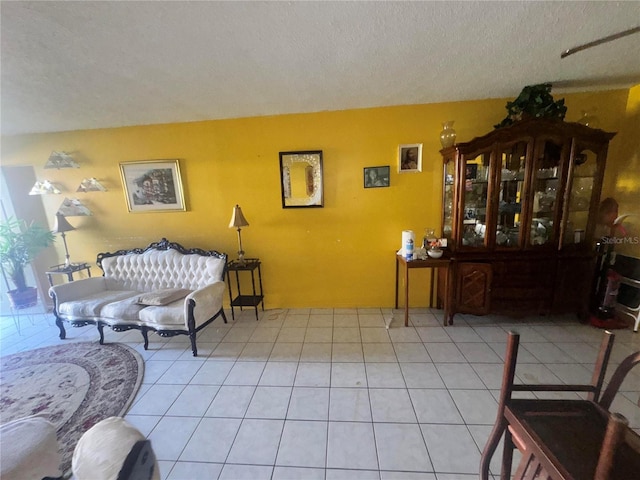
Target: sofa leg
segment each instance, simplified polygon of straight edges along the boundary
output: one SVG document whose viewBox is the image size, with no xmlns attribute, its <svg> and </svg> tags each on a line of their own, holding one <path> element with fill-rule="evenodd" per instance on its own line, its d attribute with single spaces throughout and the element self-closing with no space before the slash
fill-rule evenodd
<svg viewBox="0 0 640 480">
<path fill-rule="evenodd" d="M 192 348 L 193 357 L 197 357 L 196 335 L 196 334 L 197 333 L 193 332 L 189 334 L 190 339 Z"/>
<path fill-rule="evenodd" d="M 104 345 L 104 335 L 103 328 L 104 330 L 104 325 L 98 322 L 97 324 L 97 328 L 99 333 L 100 339 L 99 341 L 100 345 Z"/>
<path fill-rule="evenodd" d="M 149 342 L 148 337 L 148 333 L 146 329 L 142 327 L 141 331 L 144 341 L 144 350 L 148 350 L 148 344 Z"/>
<path fill-rule="evenodd" d="M 227 319 L 223 309 L 221 310 L 221 314 L 225 324 L 227 323 Z"/>
<path fill-rule="evenodd" d="M 59 338 L 62 340 L 66 338 L 66 331 L 64 327 L 63 322 L 60 318 L 56 317 L 56 322 L 55 320 L 56 325 L 59 329 L 60 333 L 59 334 Z"/>
</svg>

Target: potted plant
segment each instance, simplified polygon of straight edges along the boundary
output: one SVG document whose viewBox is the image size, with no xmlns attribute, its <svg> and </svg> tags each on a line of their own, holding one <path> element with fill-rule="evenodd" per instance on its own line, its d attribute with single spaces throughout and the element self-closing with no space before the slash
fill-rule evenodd
<svg viewBox="0 0 640 480">
<path fill-rule="evenodd" d="M 531 85 L 524 87 L 518 97 L 505 105 L 508 112 L 507 116 L 498 124 L 493 128 L 501 128 L 512 124 L 524 118 L 530 117 L 541 118 L 539 117 L 564 119 L 567 109 L 564 103 L 564 98 L 554 102 L 551 92 L 552 85 L 549 83 Z"/>
<path fill-rule="evenodd" d="M 24 268 L 43 250 L 53 244 L 55 238 L 53 232 L 46 229 L 34 223 L 27 225 L 24 221 L 13 218 L 9 218 L 5 221 L 0 222 L 0 263 L 16 288 L 7 292 L 13 308 L 18 309 L 37 304 L 37 289 L 26 285 Z"/>
</svg>

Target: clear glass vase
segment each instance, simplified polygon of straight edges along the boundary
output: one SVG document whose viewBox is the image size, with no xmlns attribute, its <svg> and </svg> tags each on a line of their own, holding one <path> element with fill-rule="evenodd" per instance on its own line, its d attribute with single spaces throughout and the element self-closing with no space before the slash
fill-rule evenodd
<svg viewBox="0 0 640 480">
<path fill-rule="evenodd" d="M 592 128 L 598 128 L 599 122 L 597 117 L 589 112 L 582 110 L 581 113 L 581 118 L 576 122 Z"/>
<path fill-rule="evenodd" d="M 456 136 L 456 132 L 453 128 L 454 121 L 447 121 L 442 124 L 443 129 L 440 133 L 440 138 L 441 144 L 443 148 L 447 148 L 452 146 L 455 144 Z"/>
</svg>

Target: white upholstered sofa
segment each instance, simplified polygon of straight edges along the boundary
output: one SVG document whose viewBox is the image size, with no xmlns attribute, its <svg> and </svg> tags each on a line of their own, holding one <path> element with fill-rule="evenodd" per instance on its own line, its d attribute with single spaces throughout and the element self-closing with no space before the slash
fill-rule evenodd
<svg viewBox="0 0 640 480">
<path fill-rule="evenodd" d="M 220 316 L 227 322 L 222 304 L 225 287 L 224 279 L 227 255 L 213 250 L 187 249 L 178 244 L 163 239 L 143 249 L 122 250 L 112 253 L 100 253 L 97 258 L 97 264 L 104 272 L 102 277 L 93 277 L 51 287 L 49 293 L 54 302 L 54 312 L 61 339 L 66 337 L 64 322 L 69 322 L 73 326 L 96 325 L 100 336 L 100 344 L 104 343 L 103 326 L 108 326 L 118 332 L 134 329 L 140 330 L 144 339 L 144 348 L 148 349 L 148 332 L 152 331 L 162 336 L 186 335 L 190 337 L 193 355 L 197 357 L 196 333 Z"/>
</svg>

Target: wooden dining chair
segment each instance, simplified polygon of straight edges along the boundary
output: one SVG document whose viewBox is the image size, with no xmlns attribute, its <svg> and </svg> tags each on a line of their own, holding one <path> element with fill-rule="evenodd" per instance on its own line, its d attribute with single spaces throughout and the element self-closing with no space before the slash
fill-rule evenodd
<svg viewBox="0 0 640 480">
<path fill-rule="evenodd" d="M 597 402 L 601 393 L 607 366 L 613 346 L 615 335 L 610 332 L 605 331 L 595 364 L 591 382 L 587 384 L 514 384 L 515 374 L 519 344 L 519 334 L 515 332 L 508 332 L 506 353 L 496 421 L 483 451 L 480 464 L 480 480 L 488 480 L 490 462 L 502 436 L 504 435 L 503 455 L 500 479 L 505 480 L 510 478 L 512 467 L 512 459 L 514 446 L 524 452 L 524 446 L 520 440 L 509 427 L 505 415 L 505 407 L 512 401 L 512 393 L 517 391 L 540 392 L 586 392 L 589 400 Z M 544 471 L 541 465 L 533 458 L 526 458 L 521 464 L 518 473 L 522 479 L 530 478 L 551 479 L 550 474 Z M 527 460 L 530 465 L 527 470 Z"/>
<path fill-rule="evenodd" d="M 632 368 L 636 366 L 640 361 L 640 351 L 631 354 L 625 358 L 615 370 L 607 387 L 604 391 L 602 395 L 597 401 L 598 404 L 607 410 L 610 410 L 611 405 L 615 396 L 620 388 L 625 378 Z M 640 397 L 637 402 L 640 407 Z"/>
</svg>

